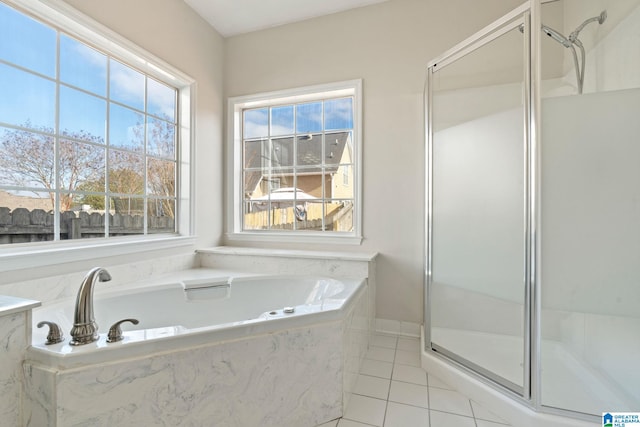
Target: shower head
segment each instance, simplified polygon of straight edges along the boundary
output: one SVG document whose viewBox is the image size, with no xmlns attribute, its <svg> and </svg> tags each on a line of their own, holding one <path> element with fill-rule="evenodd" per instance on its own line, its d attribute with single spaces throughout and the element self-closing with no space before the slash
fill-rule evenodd
<svg viewBox="0 0 640 427">
<path fill-rule="evenodd" d="M 582 94 L 583 91 L 585 64 L 585 59 L 586 55 L 584 45 L 578 38 L 579 33 L 587 25 L 592 22 L 597 22 L 602 25 L 608 16 L 606 10 L 603 10 L 599 15 L 586 20 L 573 31 L 568 38 L 557 31 L 545 25 L 542 26 L 542 31 L 547 35 L 565 47 L 571 50 L 574 62 L 578 89 L 578 93 Z M 575 45 L 581 50 L 581 68 L 579 65 Z"/>
<path fill-rule="evenodd" d="M 607 13 L 605 9 L 597 16 L 593 17 L 586 20 L 581 24 L 570 34 L 569 39 L 571 42 L 575 42 L 578 38 L 579 32 L 587 25 L 592 22 L 598 22 L 600 25 L 604 23 L 607 17 Z"/>
<path fill-rule="evenodd" d="M 541 30 L 547 35 L 559 43 L 566 48 L 570 49 L 573 57 L 575 67 L 577 86 L 578 84 L 578 92 L 582 94 L 583 73 L 579 67 L 577 55 L 574 43 L 557 31 L 547 26 L 543 25 Z M 583 61 L 584 61 L 584 50 L 580 42 L 578 41 L 577 45 L 581 48 Z M 584 70 L 584 64 L 582 68 Z"/>
<path fill-rule="evenodd" d="M 543 25 L 542 27 L 542 31 L 547 35 L 564 46 L 566 48 L 571 48 L 572 44 L 570 40 L 565 37 L 560 33 L 557 31 L 547 26 Z"/>
<path fill-rule="evenodd" d="M 599 24 L 603 24 L 607 17 L 607 13 L 606 10 L 603 10 L 599 16 L 598 18 L 598 22 Z"/>
</svg>

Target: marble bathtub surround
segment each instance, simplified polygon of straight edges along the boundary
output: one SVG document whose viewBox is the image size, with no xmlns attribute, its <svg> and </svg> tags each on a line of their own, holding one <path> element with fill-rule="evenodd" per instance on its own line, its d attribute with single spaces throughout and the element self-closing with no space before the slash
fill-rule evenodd
<svg viewBox="0 0 640 427">
<path fill-rule="evenodd" d="M 221 273 L 231 271 L 247 274 L 321 275 L 336 278 L 366 278 L 363 290 L 351 297 L 340 318 L 322 317 L 319 322 L 292 324 L 281 329 L 267 330 L 249 327 L 246 333 L 217 340 L 185 341 L 172 351 L 160 346 L 142 354 L 131 353 L 122 359 L 99 357 L 92 362 L 88 359 L 78 363 L 42 356 L 43 352 L 34 350 L 27 357 L 24 367 L 26 402 L 24 413 L 25 425 L 40 426 L 90 425 L 94 426 L 131 425 L 181 425 L 187 418 L 192 425 L 256 425 L 264 426 L 303 425 L 313 426 L 340 417 L 351 398 L 375 323 L 375 255 L 328 256 L 308 251 L 286 251 L 275 255 L 256 254 L 256 250 L 218 249 L 199 253 L 197 264 L 205 269 L 218 269 Z M 142 280 L 141 287 L 154 281 Z"/>
<path fill-rule="evenodd" d="M 22 378 L 22 363 L 25 357 L 25 353 L 31 337 L 31 309 L 40 305 L 37 301 L 5 296 L 0 296 L 0 337 L 2 337 L 2 361 L 0 365 L 0 390 L 2 397 L 0 401 L 0 424 L 10 426 L 18 426 L 23 425 L 22 410 L 23 383 Z"/>
<path fill-rule="evenodd" d="M 186 418 L 194 425 L 250 425 L 270 426 L 291 425 L 314 425 L 339 417 L 342 413 L 349 380 L 354 382 L 368 344 L 366 292 L 362 292 L 344 319 L 233 340 L 157 353 L 144 357 L 70 367 L 48 366 L 29 360 L 25 363 L 28 405 L 26 417 L 32 426 L 57 426 L 90 424 L 94 426 L 133 425 L 177 425 Z"/>
<path fill-rule="evenodd" d="M 0 311 L 0 336 L 9 362 L 0 365 L 0 417 L 6 425 L 55 426 L 82 424 L 99 425 L 147 425 L 162 416 L 163 423 L 187 419 L 207 426 L 213 417 L 230 420 L 231 414 L 241 414 L 240 425 L 315 425 L 340 416 L 351 397 L 369 341 L 371 331 L 375 329 L 375 254 L 334 253 L 307 251 L 279 251 L 222 247 L 202 250 L 197 253 L 115 265 L 105 265 L 114 277 L 95 292 L 108 292 L 132 285 L 154 286 L 161 277 L 200 267 L 254 274 L 319 275 L 336 278 L 367 278 L 366 292 L 353 301 L 341 319 L 327 319 L 315 325 L 300 324 L 281 331 L 264 331 L 254 336 L 229 338 L 219 342 L 187 343 L 176 351 L 156 350 L 140 355 L 131 354 L 124 360 L 112 360 L 108 357 L 82 366 L 59 364 L 27 355 L 32 333 L 32 309 L 40 303 L 36 301 Z M 42 301 L 46 305 L 73 298 L 87 271 L 83 271 L 18 282 L 0 283 L 0 293 Z M 268 401 L 283 390 L 295 399 Z M 102 335 L 109 325 L 100 325 Z"/>
</svg>

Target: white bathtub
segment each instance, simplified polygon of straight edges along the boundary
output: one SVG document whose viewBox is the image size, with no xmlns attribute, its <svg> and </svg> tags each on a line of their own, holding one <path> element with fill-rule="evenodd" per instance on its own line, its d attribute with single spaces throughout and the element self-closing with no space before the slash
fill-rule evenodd
<svg viewBox="0 0 640 427">
<path fill-rule="evenodd" d="M 340 280 L 322 277 L 248 275 L 244 273 L 224 272 L 206 269 L 189 270 L 183 275 L 172 275 L 157 283 L 100 292 L 101 283 L 95 284 L 94 311 L 100 334 L 99 341 L 80 346 L 71 346 L 69 333 L 73 325 L 75 298 L 42 306 L 33 311 L 33 331 L 32 342 L 34 359 L 44 362 L 48 360 L 61 367 L 69 367 L 143 354 L 153 351 L 170 350 L 178 346 L 196 345 L 208 342 L 233 339 L 326 321 L 338 319 L 350 300 L 362 289 L 362 280 Z M 39 321 L 52 321 L 58 324 L 65 335 L 65 340 L 60 344 L 46 345 L 47 327 L 37 328 Z M 107 344 L 107 331 L 112 324 L 126 318 L 136 318 L 140 324 L 123 323 L 122 327 L 124 340 Z M 293 308 L 293 313 L 285 313 L 284 308 Z"/>
<path fill-rule="evenodd" d="M 102 292 L 95 286 L 94 311 L 100 334 L 99 341 L 81 346 L 69 346 L 75 300 L 46 305 L 33 311 L 33 325 L 44 320 L 58 322 L 65 335 L 65 342 L 45 346 L 46 330 L 33 327 L 32 347 L 28 349 L 25 364 L 27 404 L 33 425 L 186 425 L 316 425 L 341 416 L 343 403 L 368 345 L 369 333 L 367 281 L 353 279 L 339 280 L 326 277 L 260 276 L 206 269 L 196 269 L 158 281 Z M 111 324 L 125 318 L 137 318 L 139 325 L 123 324 L 124 340 L 113 343 L 106 343 L 106 334 Z M 184 284 L 206 287 L 184 291 Z"/>
</svg>

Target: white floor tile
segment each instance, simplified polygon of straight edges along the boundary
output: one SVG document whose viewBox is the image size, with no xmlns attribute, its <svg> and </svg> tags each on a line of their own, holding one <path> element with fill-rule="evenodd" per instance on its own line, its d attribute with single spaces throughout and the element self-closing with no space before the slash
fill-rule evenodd
<svg viewBox="0 0 640 427">
<path fill-rule="evenodd" d="M 366 396 L 387 400 L 389 394 L 390 380 L 383 378 L 359 374 L 353 392 L 353 393 Z"/>
<path fill-rule="evenodd" d="M 370 346 L 368 351 L 366 354 L 365 358 L 372 360 L 375 360 L 387 362 L 393 362 L 395 355 L 395 349 L 391 348 L 380 347 L 374 346 Z"/>
<path fill-rule="evenodd" d="M 418 339 L 403 337 L 399 337 L 397 344 L 397 349 L 402 350 L 415 352 L 420 354 L 420 340 Z"/>
<path fill-rule="evenodd" d="M 384 425 L 384 427 L 429 427 L 429 410 L 425 408 L 416 407 L 393 402 L 388 402 Z"/>
<path fill-rule="evenodd" d="M 398 349 L 395 355 L 395 363 L 403 364 L 417 367 L 421 367 L 420 352 L 402 350 Z"/>
<path fill-rule="evenodd" d="M 508 425 L 506 424 L 497 423 L 493 422 L 479 419 L 476 419 L 476 427 L 504 427 Z"/>
<path fill-rule="evenodd" d="M 464 395 L 456 391 L 448 384 L 421 369 L 420 344 L 418 339 L 380 332 L 373 336 L 371 345 L 362 363 L 351 398 L 342 418 L 315 427 L 507 427 L 508 423 L 476 402 L 472 402 Z"/>
<path fill-rule="evenodd" d="M 344 414 L 343 418 L 379 427 L 383 426 L 384 417 L 386 408 L 386 401 L 365 396 L 356 395 L 352 395 Z"/>
<path fill-rule="evenodd" d="M 361 366 L 360 373 L 367 375 L 390 379 L 392 372 L 393 364 L 389 362 L 384 362 L 375 360 L 363 359 Z"/>
<path fill-rule="evenodd" d="M 429 404 L 431 409 L 466 416 L 473 417 L 470 402 L 468 398 L 459 393 L 454 391 L 435 388 L 429 388 Z"/>
<path fill-rule="evenodd" d="M 392 378 L 394 380 L 417 384 L 427 386 L 427 373 L 421 368 L 407 365 L 395 364 L 393 369 Z"/>
<path fill-rule="evenodd" d="M 428 377 L 428 383 L 429 387 L 442 388 L 440 389 L 455 390 L 451 386 L 447 384 L 438 378 L 434 376 L 429 374 Z"/>
<path fill-rule="evenodd" d="M 390 348 L 395 349 L 398 341 L 398 337 L 391 335 L 373 335 L 371 345 L 374 346 Z"/>
<path fill-rule="evenodd" d="M 424 408 L 428 408 L 428 391 L 426 386 L 396 381 L 391 381 L 391 386 L 389 396 L 389 401 L 391 401 L 408 405 L 417 406 Z"/>
<path fill-rule="evenodd" d="M 338 424 L 338 427 L 371 427 L 371 425 L 369 424 L 365 424 L 350 420 L 345 419 L 341 419 Z"/>
<path fill-rule="evenodd" d="M 431 427 L 477 427 L 473 418 L 431 410 L 430 415 Z"/>
<path fill-rule="evenodd" d="M 484 407 L 477 402 L 471 401 L 474 416 L 478 420 L 483 420 L 501 424 L 508 424 L 507 422 Z"/>
</svg>

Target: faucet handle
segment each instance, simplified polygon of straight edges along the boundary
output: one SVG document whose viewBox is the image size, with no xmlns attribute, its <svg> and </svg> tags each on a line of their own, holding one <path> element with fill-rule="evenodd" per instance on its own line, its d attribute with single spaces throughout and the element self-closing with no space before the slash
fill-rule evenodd
<svg viewBox="0 0 640 427">
<path fill-rule="evenodd" d="M 46 339 L 45 345 L 49 345 L 58 343 L 64 341 L 64 337 L 61 329 L 55 322 L 47 321 L 42 321 L 37 324 L 38 329 L 46 325 L 49 329 Z"/>
<path fill-rule="evenodd" d="M 117 322 L 112 325 L 109 330 L 107 338 L 107 342 L 110 343 L 121 341 L 123 337 L 122 331 L 120 325 L 125 322 L 130 322 L 136 326 L 139 322 L 137 319 L 129 318 L 128 319 L 124 319 Z"/>
</svg>

